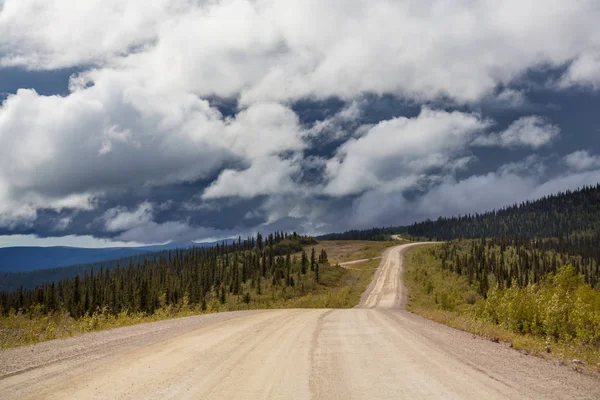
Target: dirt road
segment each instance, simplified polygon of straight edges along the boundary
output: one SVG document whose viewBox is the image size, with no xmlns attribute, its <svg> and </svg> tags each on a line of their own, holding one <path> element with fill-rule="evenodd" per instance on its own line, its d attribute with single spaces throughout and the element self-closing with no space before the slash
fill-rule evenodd
<svg viewBox="0 0 600 400">
<path fill-rule="evenodd" d="M 117 329 L 0 352 L 0 398 L 86 398 L 117 399 L 121 398 L 224 399 L 422 399 L 591 398 L 600 399 L 600 381 L 537 358 L 523 355 L 502 344 L 498 344 L 428 321 L 403 310 L 401 253 L 410 245 L 403 245 L 386 250 L 376 275 L 357 308 L 346 310 L 312 309 L 279 310 L 215 314 Z"/>
<path fill-rule="evenodd" d="M 339 267 L 340 266 L 347 269 L 359 269 L 361 268 L 353 267 L 357 264 L 361 264 L 371 260 L 380 259 L 383 257 L 375 257 L 373 258 L 369 258 L 356 260 L 339 263 Z"/>
</svg>

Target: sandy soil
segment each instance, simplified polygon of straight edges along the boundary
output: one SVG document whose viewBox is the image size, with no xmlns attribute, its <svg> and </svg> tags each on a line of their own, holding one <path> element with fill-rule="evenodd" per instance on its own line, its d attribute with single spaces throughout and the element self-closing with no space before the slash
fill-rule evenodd
<svg viewBox="0 0 600 400">
<path fill-rule="evenodd" d="M 482 399 L 533 398 L 537 399 L 600 398 L 600 381 L 544 360 L 524 355 L 507 347 L 424 319 L 403 310 L 402 270 L 401 253 L 410 245 L 401 245 L 386 251 L 374 278 L 357 308 L 346 310 L 315 309 L 255 311 L 209 315 L 128 327 L 25 347 L 0 352 L 0 398 L 86 398 L 143 399 L 149 398 L 256 399 L 422 399 Z"/>
</svg>

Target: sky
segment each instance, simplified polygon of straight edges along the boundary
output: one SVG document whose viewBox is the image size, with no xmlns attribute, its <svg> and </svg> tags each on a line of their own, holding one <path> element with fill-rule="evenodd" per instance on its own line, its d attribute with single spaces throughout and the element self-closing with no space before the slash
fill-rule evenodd
<svg viewBox="0 0 600 400">
<path fill-rule="evenodd" d="M 350 229 L 409 224 L 422 219 L 485 211 L 600 181 L 600 3 L 596 0 L 479 0 L 284 0 L 84 0 L 0 0 L 0 246 L 25 245 L 118 246 L 193 240 L 200 241 L 278 230 L 317 234 Z"/>
</svg>

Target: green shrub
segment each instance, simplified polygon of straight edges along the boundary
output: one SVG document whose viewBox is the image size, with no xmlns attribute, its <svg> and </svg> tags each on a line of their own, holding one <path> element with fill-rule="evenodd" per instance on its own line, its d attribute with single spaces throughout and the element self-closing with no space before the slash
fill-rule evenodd
<svg viewBox="0 0 600 400">
<path fill-rule="evenodd" d="M 485 320 L 498 324 L 514 332 L 531 334 L 566 341 L 575 340 L 582 343 L 600 345 L 600 293 L 585 284 L 582 275 L 577 275 L 572 267 L 568 265 L 559 269 L 555 275 L 551 274 L 544 278 L 540 285 L 531 284 L 523 288 L 519 288 L 515 283 L 509 289 L 499 290 L 497 284 L 492 284 L 485 299 L 477 306 L 477 315 Z"/>
</svg>

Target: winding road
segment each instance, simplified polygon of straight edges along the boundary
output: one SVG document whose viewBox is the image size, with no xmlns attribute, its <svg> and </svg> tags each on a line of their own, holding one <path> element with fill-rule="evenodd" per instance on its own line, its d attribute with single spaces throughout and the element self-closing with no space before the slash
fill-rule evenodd
<svg viewBox="0 0 600 400">
<path fill-rule="evenodd" d="M 385 251 L 373 280 L 354 309 L 343 310 L 321 309 L 268 310 L 214 314 L 146 324 L 100 332 L 0 352 L 0 399 L 42 398 L 155 399 L 496 399 L 519 399 L 600 398 L 600 381 L 545 360 L 525 355 L 500 344 L 423 319 L 404 310 L 402 280 L 402 253 L 414 244 L 396 246 Z"/>
</svg>

